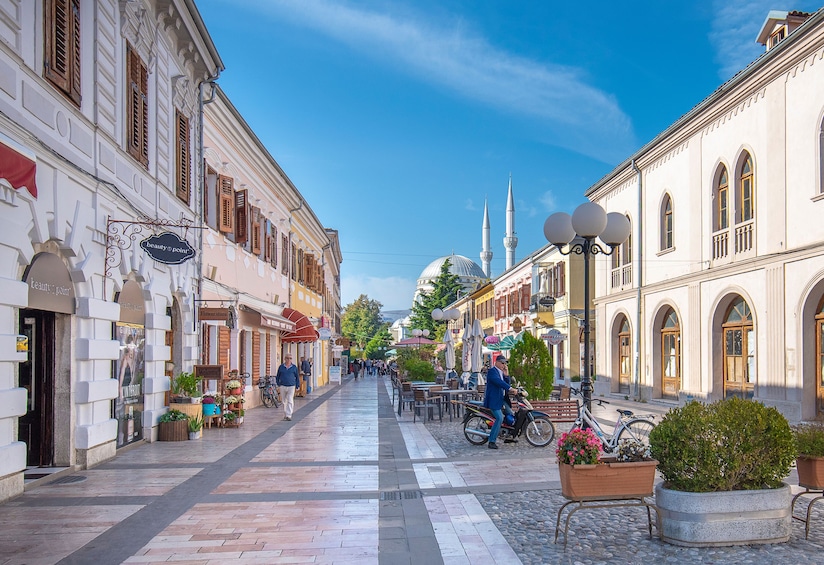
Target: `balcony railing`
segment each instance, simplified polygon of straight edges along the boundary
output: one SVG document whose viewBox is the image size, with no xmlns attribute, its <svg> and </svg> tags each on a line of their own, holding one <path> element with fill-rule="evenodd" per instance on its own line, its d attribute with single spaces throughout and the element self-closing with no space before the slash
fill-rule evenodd
<svg viewBox="0 0 824 565">
<path fill-rule="evenodd" d="M 741 253 L 752 250 L 753 246 L 754 221 L 750 221 L 746 223 L 736 226 L 735 231 L 735 253 Z"/>
<path fill-rule="evenodd" d="M 729 234 L 728 229 L 714 234 L 713 233 L 712 242 L 712 256 L 713 260 L 721 259 L 727 257 L 729 250 Z"/>
<path fill-rule="evenodd" d="M 611 274 L 612 284 L 612 288 L 620 288 L 632 285 L 632 264 L 627 264 L 616 268 L 612 269 Z"/>
</svg>

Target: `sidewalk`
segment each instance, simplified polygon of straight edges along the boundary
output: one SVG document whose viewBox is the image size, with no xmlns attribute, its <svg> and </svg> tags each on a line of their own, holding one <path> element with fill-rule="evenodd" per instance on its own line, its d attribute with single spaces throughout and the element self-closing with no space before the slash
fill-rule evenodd
<svg viewBox="0 0 824 565">
<path fill-rule="evenodd" d="M 391 401 L 391 384 L 383 378 L 369 377 L 322 388 L 298 400 L 293 422 L 283 422 L 281 409 L 250 409 L 241 428 L 206 430 L 203 440 L 151 443 L 126 451 L 102 466 L 68 475 L 69 482 L 37 485 L 0 507 L 0 565 L 158 563 L 225 564 L 323 563 L 394 564 L 586 563 L 818 563 L 824 543 L 824 513 L 815 510 L 809 540 L 804 539 L 803 526 L 795 523 L 790 543 L 773 546 L 708 549 L 680 549 L 646 537 L 646 516 L 632 509 L 579 512 L 572 526 L 568 551 L 553 543 L 555 514 L 563 501 L 553 449 L 530 447 L 526 441 L 504 445 L 496 452 L 466 442 L 460 422 L 412 422 L 411 411 L 398 418 Z M 605 419 L 622 400 L 601 408 Z M 787 482 L 798 485 L 793 475 Z"/>
</svg>

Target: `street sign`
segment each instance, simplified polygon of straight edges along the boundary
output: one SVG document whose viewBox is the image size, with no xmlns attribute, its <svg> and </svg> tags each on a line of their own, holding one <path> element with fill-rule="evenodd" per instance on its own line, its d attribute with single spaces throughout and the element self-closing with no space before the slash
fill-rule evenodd
<svg viewBox="0 0 824 565">
<path fill-rule="evenodd" d="M 547 342 L 551 345 L 557 345 L 564 340 L 564 335 L 560 331 L 556 329 L 551 329 L 546 335 Z"/>
<path fill-rule="evenodd" d="M 140 247 L 156 261 L 166 264 L 180 264 L 194 257 L 195 251 L 193 247 L 185 240 L 180 238 L 177 234 L 170 232 L 163 232 L 160 234 L 153 235 L 145 239 L 140 242 Z"/>
</svg>

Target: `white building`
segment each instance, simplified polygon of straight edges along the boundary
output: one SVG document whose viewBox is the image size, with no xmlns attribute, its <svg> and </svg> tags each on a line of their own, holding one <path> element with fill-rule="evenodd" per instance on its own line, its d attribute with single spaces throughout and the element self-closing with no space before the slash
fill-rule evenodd
<svg viewBox="0 0 824 565">
<path fill-rule="evenodd" d="M 765 53 L 587 191 L 587 196 L 608 210 L 627 214 L 633 228 L 630 240 L 612 257 L 596 257 L 597 392 L 619 393 L 678 402 L 689 396 L 706 400 L 735 395 L 751 397 L 778 408 L 792 420 L 808 419 L 824 413 L 824 269 L 824 87 L 824 10 L 814 14 L 771 12 L 757 40 L 768 47 Z"/>
</svg>

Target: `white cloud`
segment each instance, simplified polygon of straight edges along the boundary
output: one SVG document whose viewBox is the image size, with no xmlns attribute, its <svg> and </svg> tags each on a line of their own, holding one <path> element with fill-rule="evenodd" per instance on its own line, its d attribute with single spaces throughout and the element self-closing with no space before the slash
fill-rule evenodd
<svg viewBox="0 0 824 565">
<path fill-rule="evenodd" d="M 574 67 L 532 60 L 497 48 L 464 21 L 457 19 L 450 23 L 430 21 L 420 14 L 369 11 L 350 2 L 327 0 L 249 0 L 257 3 L 260 9 L 274 11 L 278 16 L 315 30 L 369 56 L 387 61 L 395 68 L 417 76 L 421 80 L 442 86 L 461 96 L 510 113 L 541 120 L 547 137 L 555 144 L 601 160 L 618 158 L 634 147 L 634 137 L 630 119 L 620 108 L 613 96 L 588 84 L 583 70 Z M 386 10 L 397 9 L 397 5 L 387 4 Z"/>
<path fill-rule="evenodd" d="M 539 200 L 544 207 L 546 212 L 552 212 L 556 211 L 557 207 L 557 203 L 554 195 L 552 191 L 547 191 L 542 195 L 540 196 Z"/>
<path fill-rule="evenodd" d="M 752 62 L 763 52 L 764 48 L 754 41 L 770 9 L 774 7 L 770 0 L 713 0 L 714 15 L 711 31 L 709 35 L 710 41 L 716 51 L 716 60 L 719 65 L 718 73 L 720 78 L 725 81 Z"/>
<path fill-rule="evenodd" d="M 468 197 L 465 201 L 464 209 L 468 211 L 478 211 L 478 209 L 475 205 L 473 199 L 469 198 Z"/>
<path fill-rule="evenodd" d="M 407 279 L 400 277 L 372 277 L 364 275 L 350 275 L 341 277 L 341 298 L 343 307 L 353 302 L 362 294 L 367 295 L 369 299 L 376 300 L 382 304 L 384 310 L 398 310 L 411 308 L 413 298 L 416 287 L 416 281 L 412 279 Z"/>
</svg>

